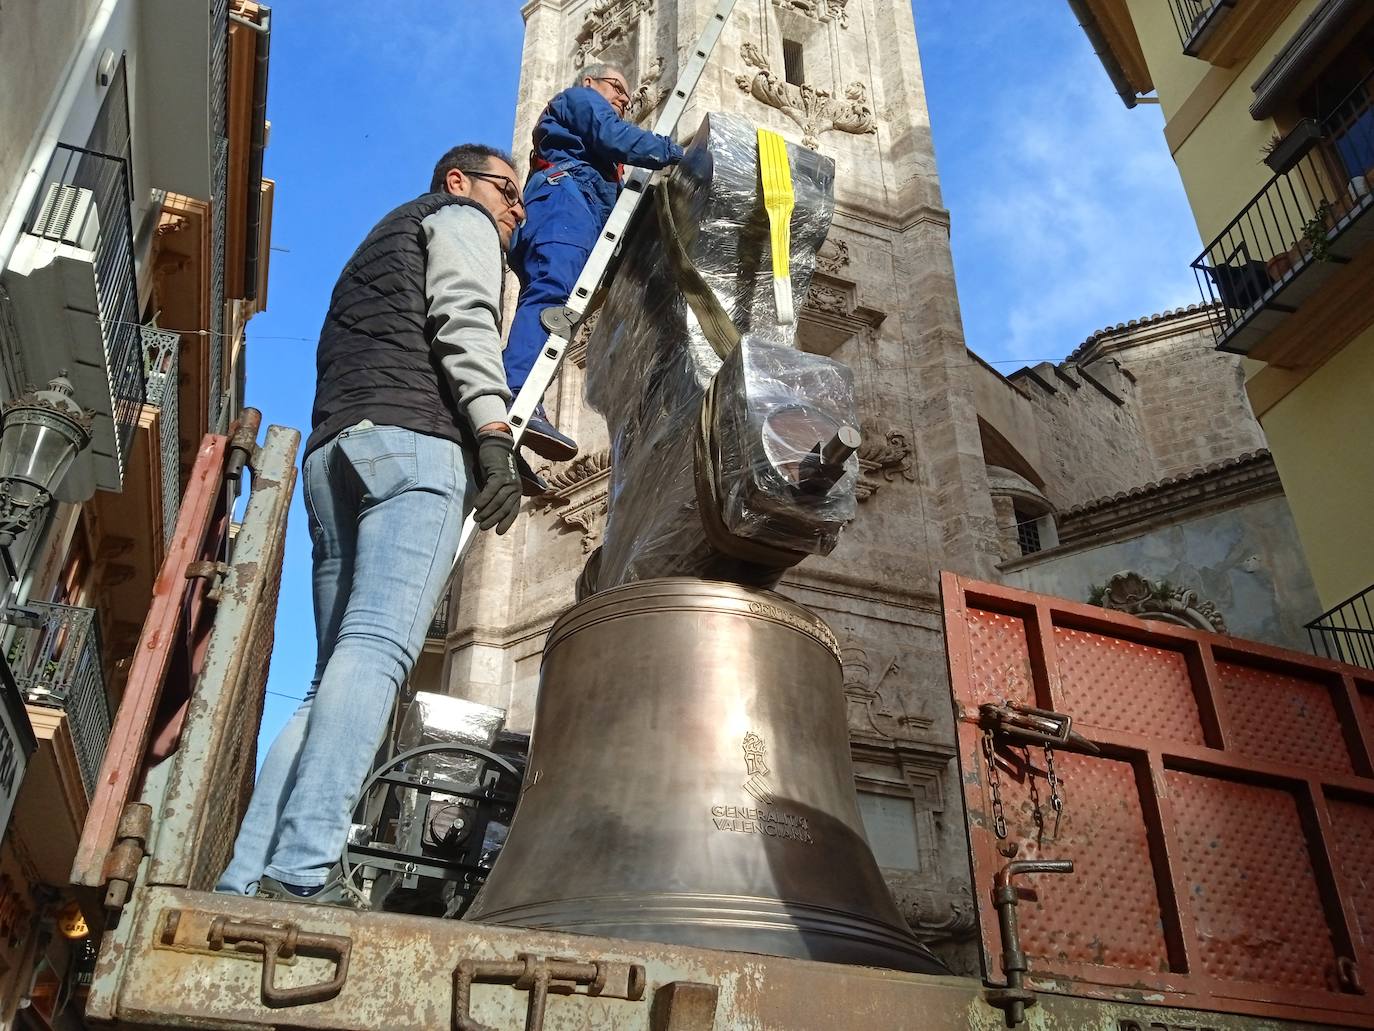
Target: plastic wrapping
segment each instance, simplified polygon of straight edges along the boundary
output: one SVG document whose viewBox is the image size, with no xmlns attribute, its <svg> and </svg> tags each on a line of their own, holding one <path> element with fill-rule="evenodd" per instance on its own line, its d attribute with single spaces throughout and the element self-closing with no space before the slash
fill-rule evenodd
<svg viewBox="0 0 1374 1031">
<path fill-rule="evenodd" d="M 472 745 L 490 750 L 503 726 L 506 714 L 504 710 L 445 695 L 418 691 L 409 706 L 396 737 L 397 753 L 424 745 L 437 744 Z M 414 790 L 401 789 L 398 793 L 400 798 L 400 820 L 405 825 L 418 818 L 425 821 L 424 844 L 432 846 L 442 845 L 453 824 L 472 803 L 447 794 L 433 793 L 424 813 L 417 813 L 419 798 Z M 462 785 L 475 785 L 479 780 L 485 763 L 476 756 L 429 753 L 414 760 L 414 772 L 427 776 L 430 781 L 442 781 Z"/>
<path fill-rule="evenodd" d="M 757 129 L 741 117 L 711 113 L 665 186 L 673 217 L 666 221 L 651 210 L 633 233 L 587 349 L 587 402 L 606 419 L 611 439 L 611 476 L 604 542 L 578 584 L 582 594 L 656 576 L 696 576 L 759 585 L 776 583 L 784 569 L 807 555 L 832 551 L 843 522 L 853 516 L 857 459 L 849 458 L 828 491 L 817 493 L 814 474 L 803 489 L 805 456 L 840 425 L 857 425 L 851 379 L 843 365 L 795 350 L 796 324 L 777 321 L 769 225 L 760 184 Z M 810 287 L 817 250 L 827 236 L 833 211 L 834 162 L 812 151 L 787 144 L 795 201 L 791 222 L 790 273 L 797 308 Z M 742 336 L 718 382 L 723 362 L 686 297 L 668 226 L 672 225 L 683 252 Z"/>
<path fill-rule="evenodd" d="M 714 392 L 716 454 L 712 456 L 721 518 L 725 529 L 735 537 L 806 553 L 827 554 L 834 549 L 844 524 L 856 515 L 857 457 L 849 457 L 836 468 L 828 468 L 819 452 L 843 427 L 856 424 L 852 374 L 841 363 L 746 337 L 720 370 Z"/>
</svg>

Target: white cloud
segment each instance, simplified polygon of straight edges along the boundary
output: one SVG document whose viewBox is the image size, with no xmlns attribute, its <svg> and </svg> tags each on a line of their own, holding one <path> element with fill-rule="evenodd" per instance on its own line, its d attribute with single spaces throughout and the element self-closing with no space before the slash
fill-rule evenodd
<svg viewBox="0 0 1374 1031">
<path fill-rule="evenodd" d="M 988 360 L 1061 357 L 1096 328 L 1200 300 L 1188 263 L 1202 250 L 1176 169 L 1164 141 L 1159 108 L 1147 106 L 1126 110 L 1076 26 L 1064 18 L 1065 7 L 1019 8 L 1015 20 L 975 18 L 965 5 L 920 0 L 917 13 L 945 195 L 952 212 L 956 267 L 970 345 Z M 958 30 L 967 22 L 972 38 L 961 38 Z M 962 53 L 942 53 L 948 46 L 960 46 Z"/>
</svg>

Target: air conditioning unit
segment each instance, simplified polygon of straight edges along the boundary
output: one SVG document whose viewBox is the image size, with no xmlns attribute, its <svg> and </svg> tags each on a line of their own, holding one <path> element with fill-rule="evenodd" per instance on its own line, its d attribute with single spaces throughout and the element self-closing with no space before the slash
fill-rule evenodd
<svg viewBox="0 0 1374 1031">
<path fill-rule="evenodd" d="M 94 196 L 91 190 L 64 183 L 53 182 L 48 184 L 42 203 L 30 231 L 34 236 L 89 251 L 95 251 L 99 233 L 99 218 Z"/>
</svg>

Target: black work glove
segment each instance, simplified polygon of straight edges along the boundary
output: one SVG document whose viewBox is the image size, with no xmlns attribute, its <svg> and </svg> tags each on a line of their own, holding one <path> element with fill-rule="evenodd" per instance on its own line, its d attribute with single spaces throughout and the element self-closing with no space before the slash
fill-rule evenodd
<svg viewBox="0 0 1374 1031">
<path fill-rule="evenodd" d="M 518 514 L 521 497 L 521 483 L 516 464 L 514 440 L 509 434 L 499 432 L 486 434 L 479 438 L 477 462 L 480 471 L 482 488 L 474 504 L 474 513 L 481 530 L 488 530 L 495 527 L 498 535 L 508 531 Z"/>
</svg>

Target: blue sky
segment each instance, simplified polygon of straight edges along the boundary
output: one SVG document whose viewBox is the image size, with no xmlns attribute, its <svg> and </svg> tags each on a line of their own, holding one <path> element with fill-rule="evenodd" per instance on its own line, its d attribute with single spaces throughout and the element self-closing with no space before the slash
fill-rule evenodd
<svg viewBox="0 0 1374 1031">
<path fill-rule="evenodd" d="M 923 67 L 946 206 L 951 210 L 953 252 L 968 344 L 1006 372 L 1029 360 L 1061 358 L 1097 328 L 1198 300 L 1188 264 L 1202 248 L 1164 139 L 1158 107 L 1124 109 L 1063 0 L 981 3 L 962 0 L 914 0 Z M 366 19 L 332 0 L 275 0 L 269 106 L 272 129 L 264 173 L 277 181 L 268 309 L 249 326 L 248 400 L 269 421 L 308 430 L 314 383 L 314 343 L 334 280 L 353 248 L 381 214 L 426 188 L 434 159 L 456 141 L 476 140 L 510 146 L 524 30 L 517 0 L 393 0 Z M 315 663 L 309 543 L 299 492 L 293 506 L 263 735 L 265 747 L 305 691 Z"/>
</svg>

